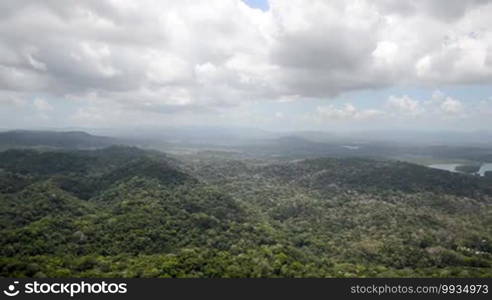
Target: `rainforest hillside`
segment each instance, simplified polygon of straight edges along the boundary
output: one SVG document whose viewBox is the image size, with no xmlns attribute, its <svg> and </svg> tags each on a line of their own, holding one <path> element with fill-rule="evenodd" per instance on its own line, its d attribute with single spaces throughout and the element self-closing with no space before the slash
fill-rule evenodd
<svg viewBox="0 0 492 300">
<path fill-rule="evenodd" d="M 114 146 L 103 149 L 44 151 L 29 149 L 11 149 L 0 153 L 0 277 L 274 277 L 394 277 L 398 276 L 467 277 L 492 276 L 492 178 L 447 172 L 403 162 L 357 158 L 320 158 L 280 162 L 271 160 L 235 159 L 218 155 L 210 157 L 188 155 L 179 157 L 133 147 Z"/>
</svg>

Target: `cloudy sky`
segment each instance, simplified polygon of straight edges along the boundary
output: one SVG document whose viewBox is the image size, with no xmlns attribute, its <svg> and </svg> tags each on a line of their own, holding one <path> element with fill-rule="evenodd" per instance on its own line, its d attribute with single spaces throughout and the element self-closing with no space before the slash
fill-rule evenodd
<svg viewBox="0 0 492 300">
<path fill-rule="evenodd" d="M 253 127 L 274 130 L 328 130 L 396 128 L 431 130 L 447 129 L 475 130 L 492 128 L 492 0 L 251 0 L 164 1 L 160 0 L 44 0 L 1 0 L 0 5 L 0 128 L 132 128 L 180 126 L 224 126 Z"/>
</svg>

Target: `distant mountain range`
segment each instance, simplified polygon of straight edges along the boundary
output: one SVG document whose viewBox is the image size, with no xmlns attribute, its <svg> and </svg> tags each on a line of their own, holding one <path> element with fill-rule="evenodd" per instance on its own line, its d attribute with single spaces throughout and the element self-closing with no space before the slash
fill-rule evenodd
<svg viewBox="0 0 492 300">
<path fill-rule="evenodd" d="M 143 148 L 178 153 L 184 149 L 195 151 L 206 151 L 210 150 L 229 151 L 237 156 L 253 158 L 276 158 L 295 159 L 312 157 L 362 157 L 399 159 L 414 162 L 423 157 L 431 163 L 458 159 L 479 162 L 492 162 L 492 139 L 486 131 L 482 133 L 482 143 L 476 142 L 481 133 L 458 133 L 442 132 L 440 141 L 438 133 L 401 132 L 401 137 L 394 131 L 358 133 L 332 134 L 324 132 L 301 132 L 270 133 L 262 130 L 206 128 L 177 128 L 173 131 L 169 129 L 149 131 L 145 130 L 129 132 L 112 137 L 91 134 L 81 131 L 41 131 L 19 130 L 0 132 L 0 151 L 13 148 L 69 149 L 95 149 L 116 145 L 137 146 Z M 412 137 L 414 142 L 404 141 Z"/>
<path fill-rule="evenodd" d="M 85 132 L 77 131 L 64 132 L 48 131 L 39 131 L 15 130 L 14 131 L 0 132 L 0 146 L 4 147 L 42 147 L 65 148 L 73 149 L 88 148 L 99 148 L 121 143 L 122 142 L 114 138 L 92 135 Z"/>
</svg>

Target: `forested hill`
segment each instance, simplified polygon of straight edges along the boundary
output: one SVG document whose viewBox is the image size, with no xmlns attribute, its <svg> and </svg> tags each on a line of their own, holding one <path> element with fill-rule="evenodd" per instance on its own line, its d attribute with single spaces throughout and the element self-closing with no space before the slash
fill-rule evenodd
<svg viewBox="0 0 492 300">
<path fill-rule="evenodd" d="M 342 159 L 328 158 L 319 158 L 317 159 L 309 159 L 293 163 L 275 164 L 262 168 L 262 173 L 268 177 L 275 177 L 292 184 L 298 184 L 312 189 L 323 190 L 352 189 L 362 191 L 375 191 L 373 192 L 392 190 L 406 193 L 429 192 L 479 198 L 486 196 L 492 196 L 492 187 L 490 180 L 476 176 L 467 176 L 404 162 L 358 158 L 346 158 Z"/>
<path fill-rule="evenodd" d="M 84 132 L 78 131 L 59 132 L 51 131 L 40 131 L 18 130 L 13 131 L 0 132 L 0 149 L 4 148 L 21 147 L 40 147 L 63 148 L 73 149 L 84 148 L 100 148 L 109 146 L 115 144 L 119 144 L 119 141 L 113 138 L 92 135 Z"/>
<path fill-rule="evenodd" d="M 492 276 L 492 219 L 490 179 L 435 170 L 407 163 L 380 160 L 323 158 L 284 163 L 193 158 L 178 160 L 160 152 L 146 151 L 133 147 L 113 146 L 105 149 L 58 151 L 12 150 L 0 152 L 0 277 L 58 277 L 69 276 L 92 277 L 258 277 L 449 276 Z"/>
<path fill-rule="evenodd" d="M 162 153 L 142 150 L 135 147 L 112 146 L 107 148 L 96 150 L 82 150 L 49 152 L 45 151 L 11 149 L 0 153 L 0 170 L 2 170 L 3 180 L 0 190 L 9 191 L 16 191 L 15 186 L 22 186 L 36 182 L 49 180 L 55 182 L 66 190 L 74 193 L 78 196 L 84 198 L 102 191 L 113 184 L 136 177 L 158 180 L 160 184 L 169 185 L 196 182 L 193 178 L 179 169 L 180 163 Z M 8 178 L 13 178 L 9 182 Z"/>
</svg>

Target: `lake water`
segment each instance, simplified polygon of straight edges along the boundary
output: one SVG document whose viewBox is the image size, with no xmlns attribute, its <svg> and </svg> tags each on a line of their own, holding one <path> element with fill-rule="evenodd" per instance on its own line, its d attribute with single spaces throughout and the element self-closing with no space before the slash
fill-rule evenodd
<svg viewBox="0 0 492 300">
<path fill-rule="evenodd" d="M 487 171 L 492 171 L 492 163 L 485 163 L 484 165 L 483 163 L 478 173 L 482 176 L 484 176 L 484 173 Z"/>
<path fill-rule="evenodd" d="M 361 149 L 359 148 L 361 147 L 357 146 L 343 145 L 342 147 L 347 149 L 350 150 L 356 150 Z"/>
<path fill-rule="evenodd" d="M 456 171 L 456 167 L 462 164 L 431 164 L 433 165 L 428 165 L 428 167 L 438 169 L 452 172 L 459 173 L 459 171 Z M 485 163 L 483 164 L 482 164 L 480 169 L 478 173 L 479 173 L 480 176 L 484 176 L 484 173 L 487 171 L 492 171 L 492 163 Z"/>
<path fill-rule="evenodd" d="M 456 167 L 460 165 L 461 164 L 434 164 L 427 166 L 431 168 L 438 169 L 453 172 L 459 173 L 455 169 Z"/>
</svg>

